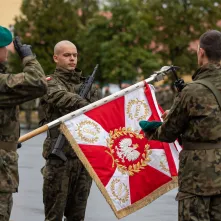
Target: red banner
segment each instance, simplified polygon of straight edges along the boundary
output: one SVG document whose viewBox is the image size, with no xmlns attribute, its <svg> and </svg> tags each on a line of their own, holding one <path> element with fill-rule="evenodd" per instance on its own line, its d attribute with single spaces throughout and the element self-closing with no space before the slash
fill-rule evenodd
<svg viewBox="0 0 221 221">
<path fill-rule="evenodd" d="M 61 127 L 64 134 L 96 183 L 117 217 L 121 218 L 143 207 L 173 188 L 177 186 L 178 156 L 181 148 L 177 142 L 168 144 L 157 141 L 149 141 L 145 138 L 139 125 L 139 121 L 144 120 L 154 120 L 161 121 L 162 110 L 158 105 L 155 97 L 153 85 L 146 85 L 146 87 L 138 89 L 112 101 L 65 122 Z"/>
</svg>

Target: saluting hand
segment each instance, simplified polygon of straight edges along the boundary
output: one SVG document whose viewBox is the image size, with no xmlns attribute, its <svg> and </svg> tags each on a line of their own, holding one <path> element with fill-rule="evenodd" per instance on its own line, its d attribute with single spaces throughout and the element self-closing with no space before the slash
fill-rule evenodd
<svg viewBox="0 0 221 221">
<path fill-rule="evenodd" d="M 13 41 L 15 49 L 22 60 L 25 57 L 32 55 L 33 55 L 31 48 L 31 45 L 22 44 L 19 37 L 17 35 Z"/>
</svg>

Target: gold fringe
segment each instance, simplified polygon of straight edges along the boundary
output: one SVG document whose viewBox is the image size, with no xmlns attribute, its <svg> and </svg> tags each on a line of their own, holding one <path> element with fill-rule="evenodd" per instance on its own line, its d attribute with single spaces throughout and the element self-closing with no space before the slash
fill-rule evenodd
<svg viewBox="0 0 221 221">
<path fill-rule="evenodd" d="M 177 177 L 172 177 L 171 181 L 163 185 L 157 189 L 147 196 L 140 200 L 125 208 L 118 211 L 116 209 L 106 189 L 102 183 L 94 170 L 75 140 L 69 131 L 65 124 L 61 124 L 60 129 L 66 137 L 79 158 L 93 179 L 103 195 L 106 200 L 111 207 L 111 208 L 118 219 L 120 219 L 132 213 L 133 213 L 147 205 L 158 198 L 162 195 L 169 191 L 178 186 L 177 179 Z"/>
</svg>

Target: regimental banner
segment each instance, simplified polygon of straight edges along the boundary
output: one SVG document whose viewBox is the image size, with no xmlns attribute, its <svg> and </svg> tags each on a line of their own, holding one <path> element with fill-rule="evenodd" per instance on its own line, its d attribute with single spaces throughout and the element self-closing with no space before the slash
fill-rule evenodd
<svg viewBox="0 0 221 221">
<path fill-rule="evenodd" d="M 156 101 L 154 90 L 153 86 L 146 84 L 145 88 L 140 88 L 110 102 L 102 105 L 63 123 L 61 126 L 62 131 L 85 166 L 117 217 L 121 218 L 130 214 L 143 207 L 170 190 L 177 187 L 178 156 L 181 148 L 177 142 L 169 144 L 156 141 L 148 141 L 144 136 L 138 122 L 142 120 L 157 121 L 161 120 L 161 110 Z"/>
</svg>

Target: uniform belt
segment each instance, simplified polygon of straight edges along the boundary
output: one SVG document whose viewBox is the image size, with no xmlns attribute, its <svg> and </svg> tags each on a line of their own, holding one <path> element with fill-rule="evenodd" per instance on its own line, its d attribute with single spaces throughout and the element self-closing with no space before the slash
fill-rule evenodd
<svg viewBox="0 0 221 221">
<path fill-rule="evenodd" d="M 217 149 L 221 149 L 221 142 L 216 143 L 200 142 L 191 142 L 183 141 L 182 145 L 184 150 L 206 150 Z"/>
<path fill-rule="evenodd" d="M 17 143 L 6 142 L 0 141 L 0 149 L 2 149 L 8 152 L 11 151 L 16 151 L 17 149 Z"/>
</svg>

